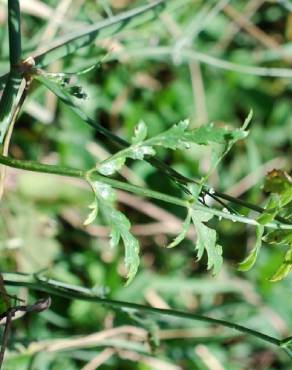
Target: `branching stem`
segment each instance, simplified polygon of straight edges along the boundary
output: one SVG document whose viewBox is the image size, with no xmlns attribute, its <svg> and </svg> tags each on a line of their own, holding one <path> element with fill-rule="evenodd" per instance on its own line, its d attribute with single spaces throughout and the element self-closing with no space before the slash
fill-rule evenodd
<svg viewBox="0 0 292 370">
<path fill-rule="evenodd" d="M 57 281 L 53 280 L 26 274 L 3 273 L 4 281 L 7 286 L 17 286 L 26 287 L 32 290 L 43 292 L 52 295 L 58 296 L 69 299 L 79 299 L 85 301 L 93 302 L 120 309 L 131 309 L 151 314 L 157 314 L 167 316 L 204 322 L 215 325 L 219 325 L 233 329 L 242 333 L 250 335 L 281 348 L 290 356 L 291 351 L 288 347 L 290 344 L 290 338 L 279 339 L 241 325 L 223 320 L 208 317 L 196 314 L 170 309 L 162 309 L 130 302 L 120 301 L 107 298 L 94 294 L 94 292 L 89 289 L 74 286 L 67 284 L 60 283 Z"/>
<path fill-rule="evenodd" d="M 217 217 L 227 219 L 235 222 L 239 222 L 256 226 L 260 224 L 254 219 L 252 219 L 245 216 L 236 215 L 213 208 L 198 204 L 194 204 L 190 201 L 182 199 L 149 189 L 123 182 L 107 177 L 100 175 L 94 168 L 87 171 L 60 166 L 43 164 L 36 162 L 15 159 L 1 155 L 0 156 L 0 163 L 4 165 L 29 171 L 54 174 L 65 176 L 76 177 L 88 181 L 98 181 L 109 185 L 115 188 L 127 191 L 141 196 L 156 199 L 168 203 L 187 208 L 191 207 L 196 210 L 210 213 Z M 273 229 L 292 230 L 292 225 L 274 221 L 265 225 L 265 227 Z"/>
</svg>

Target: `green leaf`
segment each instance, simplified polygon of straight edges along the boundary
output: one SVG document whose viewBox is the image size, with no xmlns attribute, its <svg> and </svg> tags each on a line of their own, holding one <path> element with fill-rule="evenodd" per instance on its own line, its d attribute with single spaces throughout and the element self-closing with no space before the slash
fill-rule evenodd
<svg viewBox="0 0 292 370">
<path fill-rule="evenodd" d="M 114 158 L 113 158 L 109 160 L 106 160 L 98 164 L 97 163 L 97 168 L 100 173 L 106 176 L 108 176 L 114 174 L 117 170 L 118 172 L 125 163 L 126 159 L 126 157 L 122 156 Z"/>
<path fill-rule="evenodd" d="M 274 170 L 270 172 L 269 172 L 265 179 L 264 190 L 271 193 L 280 195 L 279 196 L 279 208 L 285 206 L 291 202 L 292 200 L 292 178 L 286 172 L 279 170 Z"/>
<path fill-rule="evenodd" d="M 290 230 L 275 230 L 265 235 L 264 240 L 267 243 L 272 245 L 283 246 L 288 245 L 292 247 L 292 231 Z"/>
<path fill-rule="evenodd" d="M 186 218 L 183 223 L 182 228 L 179 234 L 167 247 L 168 248 L 173 248 L 175 247 L 182 242 L 185 238 L 191 222 L 191 211 L 189 210 Z"/>
<path fill-rule="evenodd" d="M 96 219 L 98 212 L 98 203 L 96 199 L 95 199 L 93 203 L 92 203 L 88 206 L 91 210 L 91 211 L 84 222 L 84 224 L 85 226 L 90 224 Z"/>
<path fill-rule="evenodd" d="M 191 217 L 197 233 L 197 240 L 196 244 L 197 258 L 199 261 L 202 257 L 205 250 L 206 251 L 208 260 L 207 265 L 207 269 L 213 269 L 213 275 L 217 274 L 220 270 L 223 262 L 222 253 L 222 248 L 217 242 L 217 238 L 216 231 L 208 227 L 205 223 L 206 222 L 212 219 L 213 215 L 209 213 L 195 210 L 191 208 Z"/>
<path fill-rule="evenodd" d="M 238 270 L 241 271 L 247 271 L 251 269 L 255 263 L 259 253 L 262 243 L 262 238 L 264 231 L 264 227 L 262 226 L 257 226 L 256 231 L 256 242 L 254 247 L 248 255 L 242 262 L 238 264 Z"/>
<path fill-rule="evenodd" d="M 160 146 L 166 148 L 175 150 L 176 149 L 181 148 L 181 149 L 189 147 L 189 143 L 187 142 L 192 141 L 186 137 L 186 130 L 189 124 L 189 120 L 184 120 L 173 126 L 170 129 L 148 140 L 149 144 L 149 145 L 153 145 Z"/>
<path fill-rule="evenodd" d="M 287 221 L 289 218 L 289 213 L 290 205 L 292 201 L 292 180 L 290 176 L 286 173 L 280 170 L 274 170 L 269 172 L 265 179 L 264 188 L 265 191 L 271 193 L 265 208 L 265 212 L 261 214 L 257 221 L 264 225 L 270 222 L 280 213 L 287 213 Z"/>
<path fill-rule="evenodd" d="M 291 183 L 290 187 L 283 192 L 280 197 L 281 206 L 285 206 L 289 204 L 291 201 L 292 203 L 292 185 Z"/>
<path fill-rule="evenodd" d="M 202 145 L 207 145 L 212 142 L 221 144 L 232 143 L 232 146 L 237 140 L 244 139 L 248 134 L 248 132 L 241 129 L 230 130 L 226 128 L 216 128 L 211 124 L 202 126 L 197 129 L 188 132 L 185 137 L 185 140 L 196 143 Z"/>
<path fill-rule="evenodd" d="M 209 140 L 218 145 L 213 144 L 212 148 L 211 163 L 209 170 L 204 178 L 204 183 L 218 165 L 231 149 L 235 143 L 239 140 L 246 138 L 248 134 L 247 128 L 253 116 L 253 112 L 250 111 L 241 128 L 236 130 L 229 131 L 225 129 L 225 133 L 223 129 L 216 129 L 218 130 L 213 129 L 209 134 Z"/>
<path fill-rule="evenodd" d="M 290 176 L 285 172 L 281 170 L 278 170 L 274 169 L 268 173 L 265 179 L 264 188 L 265 191 L 267 192 L 281 194 L 291 187 L 292 183 L 292 180 Z"/>
<path fill-rule="evenodd" d="M 145 156 L 154 156 L 156 153 L 154 147 L 159 146 L 164 148 L 173 150 L 180 149 L 189 148 L 191 144 L 207 145 L 211 142 L 228 144 L 230 140 L 233 141 L 246 136 L 245 132 L 241 130 L 234 130 L 232 131 L 225 128 L 215 128 L 211 125 L 202 127 L 198 129 L 187 131 L 189 120 L 184 120 L 173 126 L 168 130 L 154 137 L 145 140 L 147 133 L 147 129 L 144 122 L 140 121 L 136 128 L 132 141 L 132 145 L 110 157 L 97 165 L 97 168 L 100 173 L 104 175 L 110 175 L 119 170 L 124 164 L 127 158 L 131 158 L 135 160 L 143 160 Z"/>
<path fill-rule="evenodd" d="M 134 136 L 132 138 L 132 144 L 136 144 L 140 143 L 146 139 L 147 135 L 147 127 L 144 121 L 142 119 L 135 128 L 134 132 Z"/>
<path fill-rule="evenodd" d="M 183 121 L 173 127 L 164 133 L 143 142 L 143 149 L 133 149 L 128 142 L 113 133 L 89 117 L 77 106 L 68 92 L 57 84 L 42 75 L 35 76 L 35 78 L 49 89 L 62 101 L 66 104 L 83 120 L 103 135 L 121 146 L 126 147 L 125 152 L 121 151 L 113 156 L 105 161 L 110 161 L 118 157 L 125 158 L 110 166 L 110 173 L 121 167 L 119 163 L 124 163 L 124 159 L 128 157 L 141 159 L 145 155 L 149 156 L 154 155 L 154 150 L 152 146 L 164 144 L 167 147 L 172 149 L 189 147 L 191 143 L 208 143 L 213 140 L 225 142 L 226 140 L 238 137 L 244 137 L 248 134 L 246 132 L 242 133 L 243 129 L 239 130 L 228 130 L 225 128 L 218 128 L 215 137 L 212 131 L 205 126 L 202 128 L 187 132 L 186 129 L 189 121 Z M 162 169 L 174 177 L 182 177 L 166 165 L 155 158 L 147 158 L 145 159 L 157 168 Z M 198 136 L 193 133 L 198 130 L 201 132 Z M 142 143 L 138 144 L 142 147 Z M 115 168 L 111 170 L 112 166 Z"/>
<path fill-rule="evenodd" d="M 129 284 L 135 276 L 137 272 L 140 263 L 139 252 L 140 249 L 138 240 L 131 234 L 130 230 L 131 224 L 127 217 L 121 212 L 114 208 L 114 203 L 116 199 L 115 191 L 109 185 L 96 181 L 90 183 L 95 194 L 96 199 L 90 207 L 92 211 L 87 218 L 85 222 L 87 224 L 91 223 L 96 216 L 99 209 L 108 225 L 111 227 L 110 238 L 110 245 L 116 248 L 121 238 L 125 247 L 125 265 L 128 271 L 127 276 L 128 279 L 127 284 Z"/>
<path fill-rule="evenodd" d="M 284 260 L 276 272 L 270 279 L 271 282 L 274 282 L 279 281 L 286 277 L 288 274 L 292 269 L 292 246 L 287 252 L 285 256 Z"/>
<path fill-rule="evenodd" d="M 261 225 L 265 225 L 273 220 L 279 211 L 279 197 L 274 195 L 269 198 L 266 206 L 264 211 L 257 219 L 257 220 Z"/>
</svg>

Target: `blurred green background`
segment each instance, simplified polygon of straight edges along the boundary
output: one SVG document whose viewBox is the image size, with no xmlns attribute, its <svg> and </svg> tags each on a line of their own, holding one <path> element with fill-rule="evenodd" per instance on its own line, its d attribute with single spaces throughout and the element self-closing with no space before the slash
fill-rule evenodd
<svg viewBox="0 0 292 370">
<path fill-rule="evenodd" d="M 189 117 L 193 128 L 210 122 L 239 128 L 251 108 L 254 113 L 248 138 L 235 146 L 210 178 L 209 184 L 218 190 L 260 205 L 264 205 L 265 195 L 261 188 L 266 173 L 277 167 L 291 172 L 292 144 L 291 64 L 292 58 L 292 6 L 290 1 L 237 0 L 232 1 L 168 0 L 166 9 L 152 21 L 97 42 L 51 65 L 49 71 L 78 71 L 101 60 L 100 67 L 83 76 L 79 82 L 89 97 L 80 104 L 87 114 L 112 131 L 127 139 L 131 138 L 135 126 L 141 118 L 147 123 L 150 137 Z M 292 316 L 292 275 L 277 284 L 268 281 L 280 263 L 283 251 L 275 247 L 263 248 L 254 269 L 247 273 L 239 273 L 236 267 L 255 242 L 255 231 L 252 227 L 223 220 L 215 224 L 224 253 L 224 267 L 215 278 L 206 269 L 206 259 L 196 263 L 194 248 L 194 232 L 174 250 L 164 248 L 179 231 L 185 213 L 181 209 L 120 192 L 118 196 L 120 208 L 132 222 L 132 230 L 142 243 L 141 265 L 138 275 L 128 287 L 124 287 L 123 247 L 115 249 L 109 247 L 108 229 L 99 218 L 89 227 L 82 226 L 93 197 L 90 189 L 80 181 L 51 175 L 38 174 L 8 169 L 5 185 L 5 194 L 0 206 L 1 215 L 0 226 L 1 270 L 33 273 L 45 269 L 48 276 L 68 283 L 100 289 L 112 298 L 191 311 L 236 322 L 277 337 L 291 336 Z M 188 321 L 150 316 L 134 317 L 130 312 L 114 311 L 96 304 L 54 297 L 51 309 L 38 315 L 29 315 L 13 324 L 5 369 L 69 369 L 99 369 L 176 370 L 182 369 L 215 370 L 257 370 L 291 369 L 291 364 L 286 354 L 255 339 L 226 329 Z M 113 144 L 98 135 L 65 106 L 35 83 L 14 130 L 10 148 L 10 156 L 86 169 L 116 150 Z M 23 46 L 27 54 L 60 35 L 148 2 L 123 0 L 67 0 L 53 1 L 21 0 L 22 12 Z M 174 168 L 191 177 L 200 177 L 206 172 L 210 159 L 209 148 L 195 146 L 190 150 L 171 152 L 160 150 L 159 156 Z M 121 174 L 127 181 L 167 193 L 181 195 L 176 186 L 144 161 L 128 162 Z M 0 75 L 8 70 L 8 39 L 5 1 L 0 1 Z M 261 69 L 263 76 L 254 75 L 255 67 L 282 68 L 284 77 L 270 77 L 267 70 Z M 249 74 L 232 71 L 234 65 L 244 69 L 249 65 Z M 145 330 L 160 339 L 159 346 L 154 345 Z M 33 297 L 24 289 L 14 291 L 24 298 Z M 220 68 L 222 59 L 228 63 L 226 69 Z M 100 332 L 105 336 L 89 337 Z"/>
</svg>

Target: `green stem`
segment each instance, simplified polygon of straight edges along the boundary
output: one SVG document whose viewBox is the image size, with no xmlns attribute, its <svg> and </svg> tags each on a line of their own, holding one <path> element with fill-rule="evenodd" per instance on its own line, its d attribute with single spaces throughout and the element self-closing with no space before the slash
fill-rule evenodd
<svg viewBox="0 0 292 370">
<path fill-rule="evenodd" d="M 125 308 L 137 310 L 140 312 L 152 313 L 179 318 L 205 322 L 230 328 L 245 334 L 251 335 L 264 341 L 272 344 L 281 347 L 282 340 L 276 338 L 238 324 L 222 320 L 191 313 L 169 309 L 162 309 L 130 302 L 120 301 L 106 298 L 95 295 L 89 290 L 68 285 L 62 283 L 59 285 L 55 280 L 47 280 L 43 278 L 37 278 L 24 274 L 18 275 L 11 273 L 2 273 L 6 285 L 27 287 L 32 290 L 39 291 L 69 299 L 77 299 L 104 304 L 117 308 Z"/>
<path fill-rule="evenodd" d="M 183 207 L 188 208 L 192 207 L 195 210 L 211 213 L 215 216 L 233 221 L 234 222 L 239 222 L 256 226 L 260 224 L 255 220 L 242 216 L 236 215 L 198 204 L 193 204 L 188 201 L 172 196 L 145 188 L 134 185 L 103 176 L 97 173 L 95 169 L 93 169 L 86 171 L 66 167 L 42 164 L 35 162 L 23 160 L 19 160 L 0 155 L 0 163 L 12 167 L 37 172 L 48 173 L 79 178 L 88 181 L 98 181 L 109 185 L 115 188 L 127 191 L 141 196 L 155 199 Z M 266 228 L 292 230 L 292 225 L 278 222 L 272 222 L 265 225 Z"/>
<path fill-rule="evenodd" d="M 105 128 L 86 115 L 79 107 L 75 105 L 70 95 L 65 90 L 60 88 L 57 84 L 40 74 L 35 78 L 50 90 L 62 101 L 72 109 L 81 119 L 100 133 L 120 146 L 126 148 L 131 144 L 126 141 Z M 147 157 L 146 155 L 145 160 L 164 174 L 168 176 L 173 180 L 180 185 L 183 190 L 185 190 L 187 185 L 191 183 L 198 183 L 199 181 L 186 177 L 155 157 Z M 216 200 L 216 197 L 221 198 L 255 211 L 261 213 L 265 211 L 264 209 L 258 206 L 248 203 L 243 200 L 237 199 L 220 192 L 215 191 L 213 195 Z M 275 219 L 283 224 L 290 223 L 280 216 L 276 216 Z M 212 196 L 207 186 L 204 186 L 202 191 Z"/>
<path fill-rule="evenodd" d="M 22 51 L 21 44 L 20 13 L 19 0 L 8 0 L 8 17 L 9 39 L 9 44 L 10 64 L 12 69 L 14 65 L 20 62 L 21 58 Z"/>
<path fill-rule="evenodd" d="M 22 160 L 13 159 L 13 158 L 0 155 L 0 163 L 10 167 L 31 171 L 36 172 L 55 174 L 60 175 L 80 178 L 85 179 L 86 172 L 81 170 L 60 166 L 42 164 L 37 162 Z"/>
<path fill-rule="evenodd" d="M 0 144 L 2 144 L 7 131 L 9 127 L 22 95 L 24 91 L 24 84 L 22 78 L 16 71 L 12 70 L 9 74 L 0 102 Z"/>
</svg>

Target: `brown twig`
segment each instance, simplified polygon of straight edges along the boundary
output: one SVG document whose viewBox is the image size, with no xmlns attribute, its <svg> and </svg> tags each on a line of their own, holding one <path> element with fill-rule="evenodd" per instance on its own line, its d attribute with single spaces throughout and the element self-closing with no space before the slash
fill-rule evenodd
<svg viewBox="0 0 292 370">
<path fill-rule="evenodd" d="M 219 51 L 226 50 L 236 34 L 237 34 L 241 27 L 240 26 L 237 22 L 233 21 L 234 22 L 230 23 L 226 29 L 225 33 L 219 41 L 215 44 L 214 49 L 214 50 Z M 265 1 L 266 0 L 251 0 L 246 3 L 246 4 L 243 10 L 242 9 L 242 13 L 246 19 L 247 19 L 251 18 L 256 11 L 262 6 Z"/>
<path fill-rule="evenodd" d="M 230 5 L 226 5 L 223 10 L 223 11 L 243 29 L 255 39 L 268 49 L 274 49 L 279 47 L 280 46 L 276 40 L 270 36 L 268 35 L 258 27 L 251 22 L 250 20 L 240 13 L 240 12 Z"/>
<path fill-rule="evenodd" d="M 20 305 L 11 307 L 6 311 L 0 315 L 0 323 L 3 322 L 5 323 L 4 334 L 3 332 L 0 354 L 0 369 L 2 368 L 5 352 L 7 345 L 11 326 L 11 322 L 14 316 L 19 312 L 25 313 L 32 312 L 41 312 L 45 310 L 50 307 L 51 301 L 51 297 L 47 297 L 37 301 L 31 305 Z"/>
</svg>

